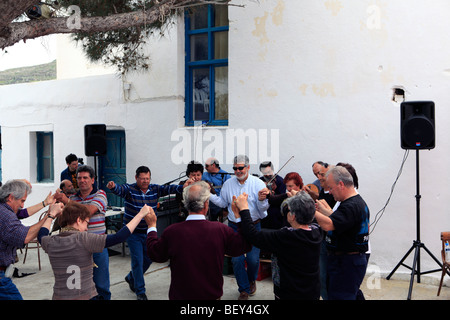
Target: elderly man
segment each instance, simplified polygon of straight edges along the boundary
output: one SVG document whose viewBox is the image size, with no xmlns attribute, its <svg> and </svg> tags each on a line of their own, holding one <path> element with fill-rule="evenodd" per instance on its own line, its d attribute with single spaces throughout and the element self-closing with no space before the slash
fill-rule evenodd
<svg viewBox="0 0 450 320">
<path fill-rule="evenodd" d="M 366 271 L 367 263 L 365 253 L 368 249 L 369 231 L 369 220 L 370 216 L 368 206 L 362 198 L 356 191 L 354 187 L 354 183 L 351 175 L 345 167 L 337 166 L 330 169 L 327 173 L 327 185 L 335 200 L 341 202 L 337 210 L 328 216 L 316 211 L 315 217 L 320 226 L 327 232 L 328 266 L 328 298 L 331 300 L 355 300 Z"/>
<path fill-rule="evenodd" d="M 248 194 L 248 203 L 252 220 L 255 224 L 255 228 L 259 231 L 261 228 L 261 224 L 260 220 L 266 217 L 269 204 L 266 196 L 259 197 L 259 192 L 266 187 L 265 183 L 260 179 L 249 174 L 250 167 L 248 157 L 244 155 L 239 155 L 234 158 L 233 170 L 236 172 L 233 177 L 225 182 L 222 188 L 220 196 L 211 195 L 210 201 L 222 208 L 228 207 L 228 225 L 236 231 L 238 230 L 239 224 L 233 214 L 232 207 L 233 196 L 238 196 L 244 193 Z M 239 300 L 247 300 L 249 295 L 253 295 L 256 291 L 256 279 L 258 274 L 260 249 L 254 246 L 246 256 L 243 255 L 232 258 L 233 269 L 240 293 Z M 244 264 L 247 263 L 247 270 Z"/>
<path fill-rule="evenodd" d="M 148 254 L 153 261 L 164 262 L 170 259 L 171 281 L 169 292 L 169 300 L 217 300 L 223 295 L 223 272 L 224 255 L 237 256 L 249 251 L 251 247 L 240 234 L 220 222 L 206 220 L 205 216 L 208 210 L 210 191 L 207 182 L 199 181 L 185 188 L 183 192 L 183 202 L 189 213 L 186 221 L 170 225 L 164 231 L 159 240 L 156 231 L 156 216 L 152 209 L 145 219 L 148 225 L 147 246 Z"/>
<path fill-rule="evenodd" d="M 41 227 L 47 219 L 54 219 L 56 215 L 51 215 L 54 209 L 50 208 L 50 213 L 46 218 L 42 219 L 37 223 L 29 227 L 22 225 L 17 216 L 18 211 L 22 209 L 29 193 L 31 192 L 30 186 L 22 180 L 12 180 L 5 183 L 0 189 L 0 281 L 0 300 L 22 300 L 22 296 L 10 278 L 15 260 L 16 252 L 16 248 L 22 248 L 32 240 L 36 238 Z"/>
<path fill-rule="evenodd" d="M 219 162 L 216 158 L 210 157 L 205 162 L 205 166 L 206 172 L 204 172 L 202 176 L 202 180 L 207 182 L 211 184 L 215 192 L 215 194 L 219 196 L 223 185 L 226 180 L 230 179 L 231 176 L 219 166 Z M 210 207 L 209 220 L 216 221 L 220 217 L 222 220 L 222 211 L 223 209 L 215 205 L 214 203 L 210 202 Z"/>
<path fill-rule="evenodd" d="M 68 197 L 69 197 L 77 192 L 73 186 L 72 182 L 66 179 L 64 179 L 61 183 L 59 188 L 61 192 L 62 192 Z"/>
</svg>

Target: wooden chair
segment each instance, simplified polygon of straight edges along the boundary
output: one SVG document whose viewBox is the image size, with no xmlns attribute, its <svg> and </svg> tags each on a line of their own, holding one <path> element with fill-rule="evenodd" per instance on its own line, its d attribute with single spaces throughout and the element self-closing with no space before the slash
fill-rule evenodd
<svg viewBox="0 0 450 320">
<path fill-rule="evenodd" d="M 450 261 L 446 261 L 445 250 L 445 242 L 448 241 L 450 242 L 450 232 L 441 232 L 442 250 L 441 252 L 443 265 L 442 266 L 442 273 L 439 287 L 437 295 L 438 297 L 440 294 L 441 288 L 443 284 L 443 281 L 445 274 L 450 272 Z"/>
<path fill-rule="evenodd" d="M 25 251 L 23 263 L 24 265 L 26 261 L 27 253 L 28 249 L 37 249 L 37 253 L 38 259 L 39 270 L 41 270 L 40 254 L 40 250 L 41 246 L 37 239 L 38 238 L 36 238 L 27 243 L 25 247 Z M 40 215 L 39 220 L 40 221 L 43 217 L 47 215 L 47 210 Z"/>
</svg>

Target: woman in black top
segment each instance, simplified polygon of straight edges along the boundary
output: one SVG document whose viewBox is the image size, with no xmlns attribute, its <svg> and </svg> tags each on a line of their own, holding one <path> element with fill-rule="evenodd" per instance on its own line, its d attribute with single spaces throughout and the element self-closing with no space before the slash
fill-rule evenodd
<svg viewBox="0 0 450 320">
<path fill-rule="evenodd" d="M 257 231 L 253 225 L 247 203 L 248 194 L 243 194 L 235 197 L 232 205 L 234 213 L 237 219 L 241 218 L 241 227 L 245 238 L 256 247 L 273 253 L 274 258 L 272 262 L 275 273 L 273 277 L 275 299 L 291 299 L 318 300 L 320 296 L 319 263 L 320 248 L 323 237 L 321 228 L 316 224 L 312 223 L 315 211 L 315 203 L 306 192 L 302 191 L 287 199 L 284 204 L 288 210 L 287 219 L 291 227 L 285 227 L 278 230 L 265 230 Z"/>
</svg>

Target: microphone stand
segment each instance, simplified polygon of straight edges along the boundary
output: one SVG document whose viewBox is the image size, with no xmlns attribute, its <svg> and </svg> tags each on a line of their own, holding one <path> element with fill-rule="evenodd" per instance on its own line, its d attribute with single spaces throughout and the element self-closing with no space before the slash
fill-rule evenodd
<svg viewBox="0 0 450 320">
<path fill-rule="evenodd" d="M 176 181 L 177 181 L 185 177 L 187 177 L 187 175 L 185 174 L 182 176 L 177 178 L 163 184 L 163 186 L 169 185 Z"/>
</svg>

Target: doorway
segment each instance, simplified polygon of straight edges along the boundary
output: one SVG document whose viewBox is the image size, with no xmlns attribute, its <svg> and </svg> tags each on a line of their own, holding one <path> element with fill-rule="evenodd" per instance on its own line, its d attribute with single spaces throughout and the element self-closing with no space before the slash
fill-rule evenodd
<svg viewBox="0 0 450 320">
<path fill-rule="evenodd" d="M 106 130 L 106 136 L 107 152 L 105 156 L 99 156 L 99 178 L 100 188 L 105 191 L 107 196 L 108 206 L 117 207 L 124 207 L 124 199 L 113 194 L 106 186 L 109 181 L 113 181 L 117 184 L 122 184 L 126 183 L 126 147 L 125 130 Z"/>
</svg>

